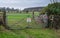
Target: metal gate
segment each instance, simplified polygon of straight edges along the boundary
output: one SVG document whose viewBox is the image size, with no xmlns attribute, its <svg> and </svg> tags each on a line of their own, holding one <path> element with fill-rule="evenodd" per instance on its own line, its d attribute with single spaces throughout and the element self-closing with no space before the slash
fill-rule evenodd
<svg viewBox="0 0 60 38">
<path fill-rule="evenodd" d="M 6 20 L 7 24 L 10 28 L 11 29 L 19 29 L 17 30 L 22 29 L 24 29 L 31 28 L 29 29 L 33 28 L 31 29 L 41 28 L 41 25 L 43 24 L 38 23 L 35 19 L 35 17 L 33 20 L 32 16 L 33 18 L 32 13 L 27 13 L 29 14 L 23 13 L 6 13 Z M 36 18 L 38 15 L 35 15 Z M 27 22 L 27 20 L 28 20 L 28 21 Z"/>
</svg>

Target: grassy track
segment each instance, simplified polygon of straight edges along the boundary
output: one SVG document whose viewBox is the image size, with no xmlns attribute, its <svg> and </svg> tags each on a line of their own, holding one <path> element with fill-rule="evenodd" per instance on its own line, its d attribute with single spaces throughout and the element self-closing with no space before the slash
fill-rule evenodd
<svg viewBox="0 0 60 38">
<path fill-rule="evenodd" d="M 59 38 L 53 30 L 47 29 L 28 29 L 24 30 L 19 30 L 7 31 L 0 32 L 0 38 Z"/>
</svg>

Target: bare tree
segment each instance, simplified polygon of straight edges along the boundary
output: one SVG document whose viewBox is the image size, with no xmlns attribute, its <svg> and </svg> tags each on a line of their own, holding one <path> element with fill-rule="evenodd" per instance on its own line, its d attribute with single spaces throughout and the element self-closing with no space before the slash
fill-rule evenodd
<svg viewBox="0 0 60 38">
<path fill-rule="evenodd" d="M 59 1 L 57 0 L 50 0 L 51 3 L 55 3 Z"/>
<path fill-rule="evenodd" d="M 52 0 L 50 0 L 50 1 L 52 5 Z"/>
</svg>

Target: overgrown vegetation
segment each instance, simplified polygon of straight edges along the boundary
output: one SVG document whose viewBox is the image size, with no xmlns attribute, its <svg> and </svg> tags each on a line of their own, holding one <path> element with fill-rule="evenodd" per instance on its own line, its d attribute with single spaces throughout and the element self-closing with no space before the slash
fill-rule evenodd
<svg viewBox="0 0 60 38">
<path fill-rule="evenodd" d="M 45 13 L 48 12 L 48 14 L 60 14 L 60 3 L 52 3 L 54 4 L 50 4 L 46 7 L 42 9 L 41 13 Z"/>
<path fill-rule="evenodd" d="M 53 27 L 57 29 L 57 28 L 60 28 L 60 3 L 53 3 L 53 4 L 49 4 L 47 7 L 44 8 L 44 9 L 43 8 L 41 12 L 42 14 L 47 13 L 49 19 L 48 19 L 48 23 L 49 23 L 48 27 Z M 51 19 L 53 19 L 52 21 Z M 52 18 L 53 17 L 53 18 Z"/>
</svg>

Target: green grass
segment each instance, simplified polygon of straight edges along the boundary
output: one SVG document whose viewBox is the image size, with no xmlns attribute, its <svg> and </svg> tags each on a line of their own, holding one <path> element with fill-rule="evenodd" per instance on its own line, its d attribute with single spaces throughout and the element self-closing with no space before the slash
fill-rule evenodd
<svg viewBox="0 0 60 38">
<path fill-rule="evenodd" d="M 25 30 L 18 30 L 8 31 L 0 32 L 0 38 L 31 38 L 29 37 L 36 38 L 59 38 L 53 30 L 47 29 L 27 29 Z"/>
<path fill-rule="evenodd" d="M 21 32 L 20 31 L 20 35 L 17 34 L 13 32 L 9 31 L 3 31 L 5 32 L 0 32 L 0 38 L 26 38 L 27 36 Z"/>
<path fill-rule="evenodd" d="M 51 29 L 41 29 L 42 24 L 41 26 L 41 24 L 37 24 L 35 21 L 35 20 L 32 19 L 32 22 L 31 21 L 30 26 L 32 26 L 34 28 L 41 28 L 39 29 L 30 29 L 18 30 L 7 30 L 0 28 L 3 30 L 1 31 L 0 32 L 0 38 L 59 38 L 55 31 Z M 7 22 L 8 26 L 10 26 L 12 28 L 24 28 L 29 25 L 28 24 L 26 21 L 26 17 L 27 19 L 28 15 L 32 18 L 32 13 L 26 14 L 21 13 L 23 14 L 15 13 L 16 14 L 11 13 L 13 14 L 9 13 L 11 14 L 7 14 Z M 39 13 L 35 13 L 36 17 L 38 14 Z M 18 24 L 15 24 L 16 23 Z"/>
<path fill-rule="evenodd" d="M 31 29 L 29 30 L 30 29 L 26 30 L 27 33 L 33 36 L 35 37 L 33 38 L 58 38 L 54 31 L 53 30 L 45 29 L 46 30 L 40 29 Z"/>
</svg>

